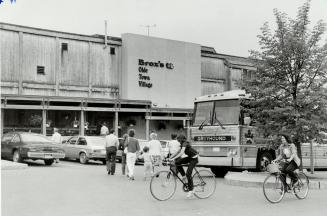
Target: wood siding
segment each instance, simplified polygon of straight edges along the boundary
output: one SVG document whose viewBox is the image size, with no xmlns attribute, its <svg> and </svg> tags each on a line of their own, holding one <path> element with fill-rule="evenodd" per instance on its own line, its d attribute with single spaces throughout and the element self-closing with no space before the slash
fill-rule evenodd
<svg viewBox="0 0 327 216">
<path fill-rule="evenodd" d="M 1 81 L 14 82 L 18 82 L 19 80 L 19 74 L 17 73 L 19 69 L 19 36 L 18 32 L 2 31 L 0 31 L 0 45 L 1 51 L 0 49 L 1 61 Z"/>
<path fill-rule="evenodd" d="M 55 35 L 41 35 L 15 31 L 11 31 L 0 29 L 1 61 L 1 94 L 8 94 L 36 95 L 45 96 L 91 97 L 98 98 L 98 97 L 115 98 L 119 92 L 119 84 L 121 65 L 121 53 L 120 46 L 116 45 L 108 45 L 105 49 L 103 44 L 91 41 L 67 39 L 58 37 Z M 44 74 L 37 74 L 37 66 L 44 67 Z M 67 44 L 68 49 L 61 48 L 63 43 Z M 115 54 L 110 53 L 111 48 L 115 48 Z"/>
<path fill-rule="evenodd" d="M 225 86 L 224 82 L 215 82 L 202 80 L 201 83 L 201 95 L 204 95 L 218 93 L 225 91 Z"/>
<path fill-rule="evenodd" d="M 212 79 L 221 80 L 225 80 L 226 78 L 226 67 L 224 63 L 224 60 L 220 59 L 210 58 L 202 57 L 201 60 L 201 78 Z"/>
</svg>

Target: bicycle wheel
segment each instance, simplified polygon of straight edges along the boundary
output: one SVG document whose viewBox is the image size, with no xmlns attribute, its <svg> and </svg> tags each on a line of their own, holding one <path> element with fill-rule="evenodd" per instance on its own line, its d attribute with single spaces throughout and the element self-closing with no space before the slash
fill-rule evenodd
<svg viewBox="0 0 327 216">
<path fill-rule="evenodd" d="M 156 173 L 155 173 L 153 177 L 151 179 L 150 185 L 150 189 L 152 196 L 156 199 L 160 201 L 164 201 L 167 200 L 173 196 L 176 190 L 176 179 L 173 174 L 169 171 L 160 171 Z"/>
<path fill-rule="evenodd" d="M 297 174 L 298 178 L 298 184 L 295 184 L 293 187 L 294 192 L 295 196 L 299 199 L 305 199 L 307 197 L 309 189 L 309 181 L 307 177 L 304 173 L 299 173 Z"/>
<path fill-rule="evenodd" d="M 216 181 L 215 176 L 211 171 L 207 170 L 199 170 L 198 173 L 194 173 L 193 178 L 192 176 L 194 187 L 194 191 L 195 191 L 194 195 L 199 198 L 202 199 L 210 197 L 215 191 L 216 187 Z"/>
<path fill-rule="evenodd" d="M 263 183 L 263 191 L 264 195 L 269 202 L 273 203 L 277 203 L 281 201 L 285 193 L 284 185 L 281 180 L 279 176 L 280 175 L 271 174 L 267 176 Z"/>
</svg>

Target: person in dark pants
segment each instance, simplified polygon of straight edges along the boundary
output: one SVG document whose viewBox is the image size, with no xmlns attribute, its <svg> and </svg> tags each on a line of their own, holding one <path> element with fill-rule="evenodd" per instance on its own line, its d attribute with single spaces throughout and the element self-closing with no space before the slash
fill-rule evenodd
<svg viewBox="0 0 327 216">
<path fill-rule="evenodd" d="M 170 157 L 170 160 L 175 160 L 175 163 L 177 167 L 177 169 L 181 174 L 183 178 L 184 183 L 185 182 L 187 177 L 188 187 L 189 191 L 187 195 L 188 198 L 192 197 L 194 193 L 194 187 L 192 177 L 192 173 L 193 169 L 196 165 L 198 162 L 198 153 L 191 145 L 187 140 L 186 142 L 186 138 L 184 135 L 180 135 L 176 138 L 181 145 L 181 149 Z M 187 164 L 185 163 L 189 163 L 186 174 L 186 179 L 185 177 L 185 173 L 184 168 L 179 165 L 183 164 Z M 180 157 L 185 154 L 188 157 Z"/>
<path fill-rule="evenodd" d="M 115 171 L 116 161 L 116 157 L 117 149 L 119 145 L 119 141 L 117 136 L 113 134 L 115 132 L 112 128 L 109 133 L 110 134 L 105 137 L 106 155 L 106 166 L 108 174 L 109 175 L 114 175 Z"/>
<path fill-rule="evenodd" d="M 282 143 L 277 150 L 278 156 L 274 161 L 280 161 L 284 159 L 286 162 L 282 168 L 281 173 L 282 171 L 284 185 L 286 186 L 286 176 L 287 174 L 290 176 L 293 185 L 297 183 L 298 179 L 294 172 L 300 165 L 300 159 L 297 154 L 297 150 L 296 146 L 292 143 L 291 144 L 290 138 L 286 135 L 281 133 L 280 138 L 280 139 Z"/>
</svg>

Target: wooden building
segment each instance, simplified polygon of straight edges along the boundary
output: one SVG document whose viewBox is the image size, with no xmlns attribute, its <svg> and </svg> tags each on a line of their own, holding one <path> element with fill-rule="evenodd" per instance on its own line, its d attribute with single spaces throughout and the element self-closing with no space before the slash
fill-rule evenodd
<svg viewBox="0 0 327 216">
<path fill-rule="evenodd" d="M 13 130 L 29 130 L 50 135 L 54 126 L 58 127 L 63 135 L 83 134 L 94 135 L 98 133 L 99 124 L 105 122 L 122 135 L 130 128 L 134 128 L 138 137 L 147 139 L 150 131 L 155 130 L 162 139 L 170 139 L 170 133 L 185 131 L 191 118 L 192 112 L 191 100 L 200 95 L 215 93 L 238 88 L 237 83 L 241 81 L 244 75 L 248 76 L 255 69 L 248 59 L 240 57 L 219 54 L 212 48 L 189 43 L 134 35 L 123 36 L 122 38 L 108 37 L 101 35 L 84 35 L 41 29 L 4 23 L 0 23 L 1 103 L 1 134 Z M 125 86 L 137 81 L 138 74 L 133 74 L 138 65 L 132 65 L 140 58 L 151 59 L 146 70 L 150 70 L 152 82 L 156 85 L 152 88 L 142 88 L 138 86 L 128 90 Z M 180 84 L 181 80 L 169 78 L 188 71 L 194 68 L 193 75 L 183 81 L 185 92 L 180 91 L 180 98 L 172 98 L 174 91 L 165 90 L 165 86 Z M 175 68 L 158 68 L 150 67 L 158 58 L 175 63 Z M 147 44 L 162 47 L 167 45 L 173 47 L 171 51 L 154 52 Z M 130 38 L 139 39 L 144 43 L 138 46 L 131 44 L 127 47 Z M 197 93 L 189 92 L 186 85 L 191 82 L 195 83 Z M 158 104 L 154 101 L 158 96 L 162 97 Z M 133 60 L 135 50 L 140 54 Z M 179 52 L 180 54 L 174 58 L 170 57 Z M 189 51 L 184 57 L 184 49 Z M 189 98 L 185 102 L 179 103 L 185 98 Z M 184 59 L 191 59 L 189 63 Z M 165 77 L 164 84 L 161 77 Z M 169 75 L 172 70 L 175 74 Z"/>
</svg>

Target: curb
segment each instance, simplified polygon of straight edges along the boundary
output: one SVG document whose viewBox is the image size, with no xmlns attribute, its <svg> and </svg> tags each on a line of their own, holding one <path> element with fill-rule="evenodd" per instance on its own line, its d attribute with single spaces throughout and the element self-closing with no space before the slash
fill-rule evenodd
<svg viewBox="0 0 327 216">
<path fill-rule="evenodd" d="M 19 163 L 8 161 L 3 161 L 2 159 L 1 164 L 1 170 L 10 170 L 25 169 L 29 166 L 28 165 L 23 163 Z"/>
<path fill-rule="evenodd" d="M 241 173 L 237 173 L 229 172 L 225 175 L 224 179 L 224 183 L 230 185 L 234 186 L 249 187 L 253 187 L 262 188 L 263 180 L 264 182 L 265 175 L 261 176 L 251 176 L 251 174 Z M 315 180 L 309 179 L 309 188 L 312 189 L 323 190 L 327 190 L 327 180 L 319 181 L 321 180 Z"/>
</svg>

